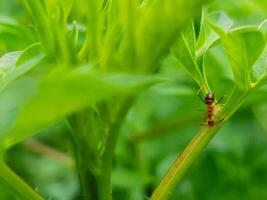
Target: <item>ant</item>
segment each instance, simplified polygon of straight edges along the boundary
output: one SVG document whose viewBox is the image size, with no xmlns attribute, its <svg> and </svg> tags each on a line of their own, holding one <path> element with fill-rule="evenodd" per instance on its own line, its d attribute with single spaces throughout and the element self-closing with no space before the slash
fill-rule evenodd
<svg viewBox="0 0 267 200">
<path fill-rule="evenodd" d="M 215 100 L 215 96 L 212 92 L 208 92 L 205 97 L 204 99 L 199 95 L 199 91 L 198 93 L 198 97 L 199 96 L 203 103 L 207 105 L 207 126 L 211 127 L 215 125 L 214 118 L 215 107 L 223 98 L 222 96 L 216 103 Z M 218 123 L 219 123 L 224 119 L 222 119 L 217 122 Z M 216 112 L 218 112 L 217 110 Z"/>
</svg>

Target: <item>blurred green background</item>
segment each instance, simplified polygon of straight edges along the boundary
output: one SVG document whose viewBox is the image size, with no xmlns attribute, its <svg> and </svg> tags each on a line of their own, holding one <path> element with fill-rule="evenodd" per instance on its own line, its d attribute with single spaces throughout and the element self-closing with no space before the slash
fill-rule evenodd
<svg viewBox="0 0 267 200">
<path fill-rule="evenodd" d="M 122 129 L 117 148 L 112 176 L 114 200 L 140 200 L 148 198 L 173 161 L 199 129 L 202 113 L 198 110 L 206 108 L 195 94 L 198 89 L 183 70 L 178 67 L 179 63 L 171 56 L 167 56 L 162 63 L 159 73 L 170 80 L 152 88 L 141 94 L 128 115 L 126 122 Z M 190 200 L 267 200 L 267 88 L 261 88 L 253 98 L 248 99 L 242 107 L 219 132 L 173 193 L 171 199 Z M 74 153 L 68 128 L 63 121 L 46 130 L 41 132 L 35 137 L 15 146 L 7 153 L 6 160 L 11 168 L 38 191 L 48 200 L 81 200 L 79 182 L 73 158 Z M 0 0 L 0 20 L 17 24 L 29 30 L 29 34 L 24 32 L 18 34 L 17 30 L 7 29 L 4 23 L 0 23 L 0 57 L 9 51 L 21 50 L 27 46 L 27 39 L 32 41 L 36 38 L 31 33 L 31 20 L 24 10 L 19 0 Z M 267 1 L 261 0 L 223 0 L 217 0 L 208 4 L 209 12 L 222 11 L 233 20 L 234 27 L 246 25 L 258 25 L 266 18 L 267 10 Z M 232 86 L 231 78 L 218 76 L 218 71 L 224 61 L 226 56 L 216 53 L 219 50 L 215 48 L 210 52 L 211 60 L 208 66 L 210 83 L 218 92 L 217 96 L 223 96 Z M 0 187 L 0 200 L 16 199 L 4 189 Z M 76 10 L 72 12 L 73 18 L 79 9 L 78 5 Z M 200 19 L 196 16 L 196 21 Z"/>
</svg>

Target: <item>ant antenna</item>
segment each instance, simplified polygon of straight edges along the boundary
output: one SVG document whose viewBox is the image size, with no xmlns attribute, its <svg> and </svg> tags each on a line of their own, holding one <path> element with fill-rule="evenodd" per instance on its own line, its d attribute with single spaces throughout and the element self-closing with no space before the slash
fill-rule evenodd
<svg viewBox="0 0 267 200">
<path fill-rule="evenodd" d="M 204 90 L 202 90 L 204 86 L 204 85 L 203 83 L 197 92 L 197 96 L 201 99 L 204 104 L 205 104 L 205 102 L 203 98 L 200 94 L 200 91 L 204 92 L 202 91 Z"/>
</svg>

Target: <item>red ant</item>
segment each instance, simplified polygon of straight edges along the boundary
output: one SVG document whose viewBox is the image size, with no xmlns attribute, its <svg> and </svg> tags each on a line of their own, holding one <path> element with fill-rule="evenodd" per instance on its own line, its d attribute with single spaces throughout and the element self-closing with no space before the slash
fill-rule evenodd
<svg viewBox="0 0 267 200">
<path fill-rule="evenodd" d="M 210 126 L 210 127 L 215 125 L 214 118 L 214 113 L 215 107 L 223 98 L 223 97 L 219 99 L 220 100 L 215 103 L 215 97 L 213 93 L 212 92 L 208 92 L 205 97 L 204 99 L 199 95 L 198 95 L 201 99 L 203 103 L 207 105 L 207 125 Z M 222 119 L 217 122 L 218 123 L 219 123 L 224 119 Z"/>
</svg>

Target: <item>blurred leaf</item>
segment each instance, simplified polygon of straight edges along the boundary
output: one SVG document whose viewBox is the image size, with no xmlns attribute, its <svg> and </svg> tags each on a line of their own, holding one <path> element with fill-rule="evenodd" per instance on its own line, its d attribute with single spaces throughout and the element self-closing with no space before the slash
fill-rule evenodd
<svg viewBox="0 0 267 200">
<path fill-rule="evenodd" d="M 41 54 L 43 54 L 41 49 L 42 47 L 40 43 L 35 43 L 33 44 L 28 47 L 22 52 L 21 53 L 21 54 L 16 63 L 17 66 L 19 66 L 35 57 L 36 57 Z"/>
<path fill-rule="evenodd" d="M 0 71 L 1 75 L 0 82 L 0 92 L 5 87 L 12 81 L 16 79 L 18 77 L 32 69 L 34 67 L 44 58 L 44 56 L 40 51 L 40 46 L 38 45 L 32 45 L 22 52 L 15 52 L 9 53 L 4 56 L 0 59 Z"/>
<path fill-rule="evenodd" d="M 155 68 L 159 61 L 159 59 L 168 54 L 170 48 L 173 44 L 182 28 L 191 18 L 192 16 L 197 14 L 201 9 L 203 4 L 207 2 L 206 0 L 197 1 L 195 0 L 173 0 L 172 3 L 162 0 L 157 1 L 150 1 L 142 7 L 140 19 L 140 23 L 136 29 L 136 52 L 139 63 L 142 63 L 142 68 L 150 70 Z M 153 50 L 153 54 L 151 54 L 151 50 Z"/>
<path fill-rule="evenodd" d="M 46 3 L 48 12 L 50 17 L 52 18 L 56 18 L 58 19 L 62 17 L 64 18 L 64 21 L 66 21 L 69 14 L 71 10 L 73 4 L 73 0 L 47 0 Z"/>
<path fill-rule="evenodd" d="M 31 13 L 33 19 L 38 32 L 47 57 L 52 60 L 63 64 L 59 66 L 67 67 L 69 63 L 74 63 L 75 58 L 74 49 L 70 40 L 67 33 L 67 23 L 64 17 L 64 11 L 62 5 L 60 4 L 58 0 L 52 0 L 43 2 L 41 1 L 33 1 L 25 0 L 24 3 L 25 5 Z M 68 3 L 73 2 L 70 0 L 66 2 L 65 1 L 64 6 L 68 6 L 64 9 L 70 9 Z"/>
<path fill-rule="evenodd" d="M 18 59 L 22 52 L 20 51 L 15 51 L 17 52 L 12 52 L 8 53 L 2 57 L 0 59 L 0 70 L 1 76 L 4 76 L 11 71 L 14 70 L 16 63 Z"/>
<path fill-rule="evenodd" d="M 256 62 L 254 66 L 253 65 L 252 78 L 253 84 L 260 86 L 267 83 L 267 45 L 265 45 L 265 47 L 261 54 L 259 58 Z M 267 35 L 267 22 L 265 19 L 259 26 L 259 30 L 263 31 L 266 37 Z"/>
<path fill-rule="evenodd" d="M 13 49 L 26 48 L 24 47 L 28 45 L 26 44 L 33 42 L 35 39 L 34 33 L 33 31 L 29 31 L 29 29 L 25 28 L 19 24 L 14 20 L 12 18 L 0 16 L 0 39 L 1 43 L 7 47 L 7 48 L 13 50 Z"/>
<path fill-rule="evenodd" d="M 2 151 L 21 141 L 40 130 L 50 125 L 60 119 L 73 112 L 78 111 L 88 106 L 112 96 L 121 94 L 130 95 L 139 91 L 159 81 L 159 79 L 153 76 L 123 75 L 105 75 L 93 74 L 74 71 L 63 76 L 55 75 L 41 82 L 30 79 L 23 80 L 24 84 L 18 83 L 13 84 L 14 87 L 8 88 L 0 97 L 0 102 L 12 98 L 8 108 L 6 102 L 1 104 L 2 112 L 3 116 L 11 116 L 13 119 L 9 119 L 8 124 L 1 124 L 1 148 Z M 15 90 L 23 91 L 23 94 L 14 93 Z M 14 115 L 17 116 L 15 122 L 14 119 Z M 29 103 L 25 104 L 30 99 L 31 99 Z"/>
<path fill-rule="evenodd" d="M 45 5 L 40 2 L 42 1 L 34 1 L 24 0 L 23 3 L 30 13 L 36 26 L 35 27 L 38 31 L 40 39 L 48 55 L 49 55 L 49 53 L 53 52 L 54 45 L 52 41 L 54 36 L 53 37 L 52 26 L 50 26 L 46 11 L 44 6 Z"/>
<path fill-rule="evenodd" d="M 260 8 L 264 10 L 265 14 L 267 14 L 267 0 L 252 0 L 257 3 Z"/>
<path fill-rule="evenodd" d="M 256 62 L 254 66 L 253 65 L 252 76 L 252 80 L 253 84 L 262 85 L 267 83 L 266 80 L 267 82 L 267 47 L 266 45 L 262 53 L 259 58 Z"/>
<path fill-rule="evenodd" d="M 71 24 L 73 25 L 68 27 L 72 29 L 69 30 L 70 39 L 71 38 L 73 43 L 76 48 L 78 44 L 79 34 L 79 30 L 80 32 L 79 27 L 79 23 L 78 25 L 76 21 L 75 21 Z"/>
<path fill-rule="evenodd" d="M 266 36 L 267 32 L 267 19 L 266 19 L 259 25 L 259 29 L 263 31 L 263 33 L 264 31 Z"/>
<path fill-rule="evenodd" d="M 75 0 L 58 0 L 58 1 L 60 4 L 63 10 L 64 14 L 64 19 L 67 20 L 67 18 L 72 8 L 73 2 Z"/>
</svg>

